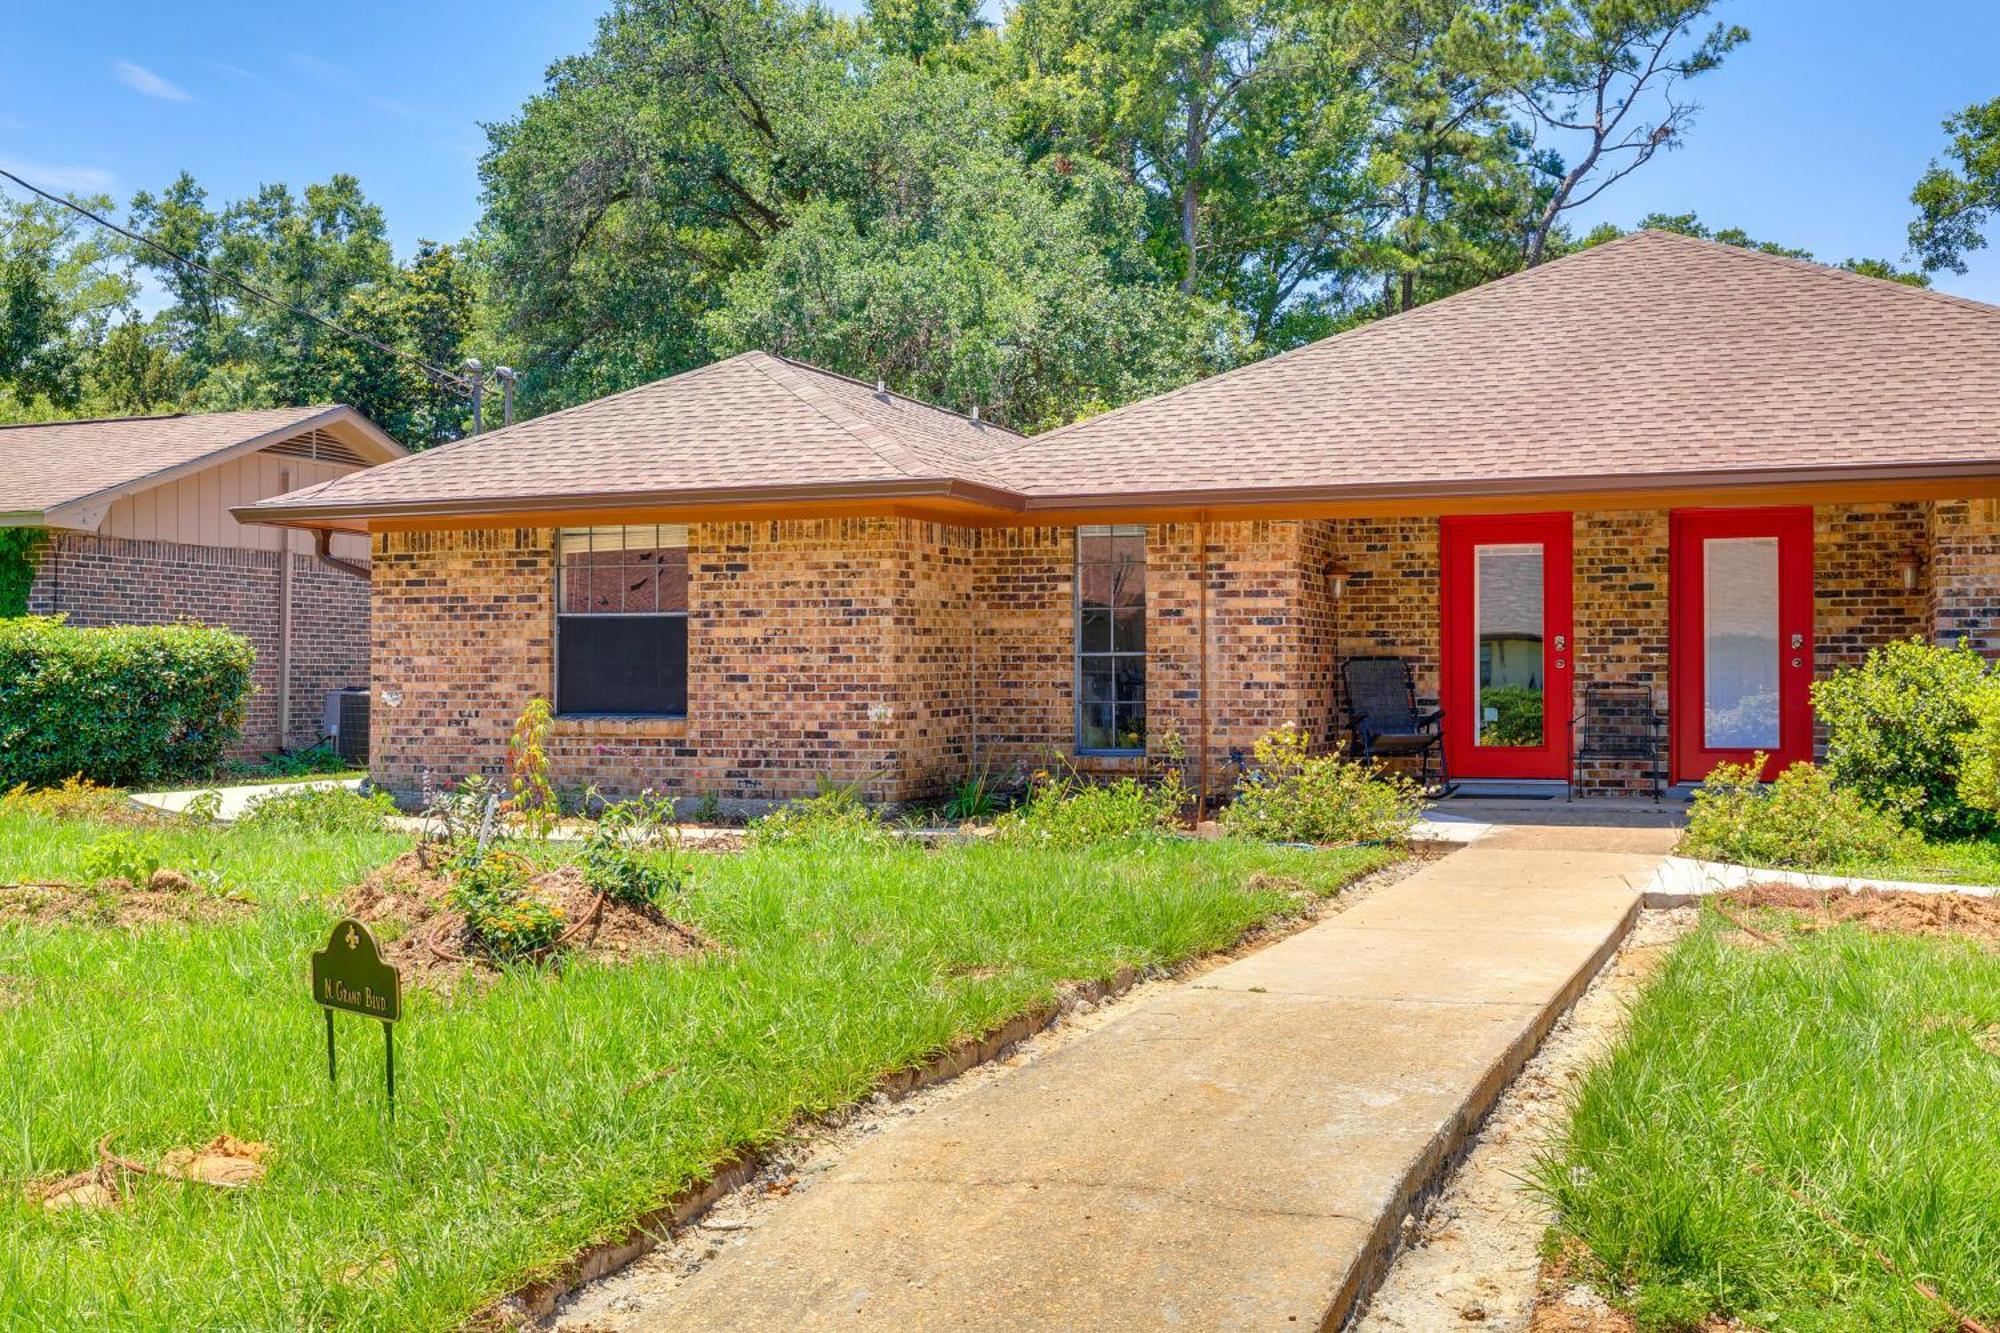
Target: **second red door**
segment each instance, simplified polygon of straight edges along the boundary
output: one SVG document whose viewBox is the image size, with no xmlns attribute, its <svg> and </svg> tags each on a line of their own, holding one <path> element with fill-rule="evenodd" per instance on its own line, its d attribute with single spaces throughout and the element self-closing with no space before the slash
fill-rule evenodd
<svg viewBox="0 0 2000 1333">
<path fill-rule="evenodd" d="M 1566 512 L 1545 514 L 1443 518 L 1441 526 L 1442 606 L 1441 698 L 1448 765 L 1453 779 L 1568 779 L 1571 663 L 1572 516 Z"/>
</svg>

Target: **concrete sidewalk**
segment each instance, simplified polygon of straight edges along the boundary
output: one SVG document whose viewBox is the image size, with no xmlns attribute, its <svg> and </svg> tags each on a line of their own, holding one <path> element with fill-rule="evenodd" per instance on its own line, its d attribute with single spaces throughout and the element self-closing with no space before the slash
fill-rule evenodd
<svg viewBox="0 0 2000 1333">
<path fill-rule="evenodd" d="M 1299 935 L 1142 1002 L 1073 1045 L 882 1132 L 667 1294 L 618 1318 L 620 1332 L 699 1329 L 1247 1329 L 1336 1327 L 1375 1279 L 1412 1194 L 1427 1185 L 1548 1027 L 1620 941 L 1667 844 L 1659 830 L 1503 828 Z"/>
</svg>

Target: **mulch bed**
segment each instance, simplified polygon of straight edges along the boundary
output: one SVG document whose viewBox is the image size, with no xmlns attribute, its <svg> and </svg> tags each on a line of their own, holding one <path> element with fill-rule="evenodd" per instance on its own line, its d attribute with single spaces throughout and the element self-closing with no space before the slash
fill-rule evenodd
<svg viewBox="0 0 2000 1333">
<path fill-rule="evenodd" d="M 412 851 L 381 867 L 346 895 L 344 911 L 365 923 L 392 928 L 380 931 L 383 958 L 410 979 L 446 988 L 467 974 L 497 974 L 500 965 L 481 954 L 462 917 L 448 905 L 449 877 L 426 862 L 422 851 Z M 579 867 L 564 866 L 536 873 L 531 882 L 534 892 L 561 909 L 572 928 L 565 940 L 546 957 L 551 961 L 571 957 L 619 960 L 687 955 L 712 946 L 709 940 L 697 930 L 651 907 L 637 907 L 601 897 L 586 885 Z"/>
<path fill-rule="evenodd" d="M 1973 938 L 1991 949 L 2000 947 L 2000 899 L 1952 893 L 1921 894 L 1870 889 L 1823 891 L 1765 882 L 1720 896 L 1723 903 L 1733 910 L 1782 912 L 1791 917 L 1791 928 L 1805 933 L 1851 922 L 1873 931 Z"/>
<path fill-rule="evenodd" d="M 177 872 L 162 869 L 142 888 L 122 878 L 108 879 L 91 888 L 62 882 L 27 882 L 0 885 L 0 922 L 14 921 L 37 925 L 86 925 L 119 928 L 133 928 L 164 923 L 209 924 L 238 919 L 256 912 L 256 905 L 248 900 L 214 894 Z"/>
</svg>

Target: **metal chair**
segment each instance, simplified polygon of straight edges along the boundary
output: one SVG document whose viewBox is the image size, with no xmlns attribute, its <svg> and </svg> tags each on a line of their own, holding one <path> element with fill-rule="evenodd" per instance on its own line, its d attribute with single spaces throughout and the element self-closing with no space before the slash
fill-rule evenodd
<svg viewBox="0 0 2000 1333">
<path fill-rule="evenodd" d="M 1414 673 L 1408 661 L 1393 657 L 1358 657 L 1345 660 L 1341 668 L 1353 755 L 1364 759 L 1421 758 L 1421 782 L 1429 790 L 1432 759 L 1436 758 L 1439 792 L 1451 791 L 1443 749 L 1443 708 L 1421 708 L 1416 695 Z"/>
<path fill-rule="evenodd" d="M 1650 685 L 1608 681 L 1591 681 L 1582 686 L 1579 706 L 1571 721 L 1572 775 L 1568 799 L 1574 800 L 1586 762 L 1609 759 L 1644 759 L 1655 803 L 1660 802 L 1663 786 L 1665 720 L 1656 706 Z"/>
</svg>

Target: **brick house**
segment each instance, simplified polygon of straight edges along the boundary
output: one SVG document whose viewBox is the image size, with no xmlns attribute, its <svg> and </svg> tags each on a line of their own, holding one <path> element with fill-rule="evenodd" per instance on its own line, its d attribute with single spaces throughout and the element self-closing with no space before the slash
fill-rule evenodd
<svg viewBox="0 0 2000 1333">
<path fill-rule="evenodd" d="M 1050 748 L 1114 770 L 1180 736 L 1202 781 L 1220 790 L 1230 754 L 1287 719 L 1326 739 L 1342 733 L 1341 663 L 1359 655 L 1396 655 L 1441 704 L 1455 778 L 1551 784 L 1572 776 L 1572 709 L 1593 681 L 1636 684 L 1666 716 L 1672 779 L 1696 781 L 1716 762 L 1766 750 L 1775 768 L 1813 753 L 1809 681 L 1897 635 L 1965 636 L 2000 650 L 2000 308 L 1678 236 L 1645 232 L 1032 439 L 765 353 L 753 353 L 239 511 L 239 518 L 371 536 L 374 556 L 374 776 L 390 788 L 503 765 L 508 725 L 530 696 L 552 697 L 562 780 L 755 800 L 797 796 L 826 773 L 893 801 L 931 796 L 970 771 L 1040 764 Z M 1529 733 L 1495 739 L 1493 689 L 1531 700 Z M 1592 764 L 1584 779 L 1612 791 L 1646 784 L 1643 761 Z"/>
<path fill-rule="evenodd" d="M 255 685 L 235 752 L 246 755 L 316 741 L 325 697 L 331 689 L 368 684 L 369 627 L 368 542 L 353 535 L 314 535 L 238 522 L 231 508 L 337 480 L 407 452 L 362 415 L 342 405 L 0 426 L 0 526 L 44 528 L 50 538 L 39 547 L 25 609 L 34 614 L 63 614 L 76 625 L 153 624 L 194 619 L 243 633 L 256 649 Z"/>
</svg>

